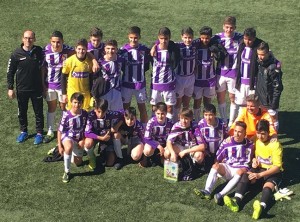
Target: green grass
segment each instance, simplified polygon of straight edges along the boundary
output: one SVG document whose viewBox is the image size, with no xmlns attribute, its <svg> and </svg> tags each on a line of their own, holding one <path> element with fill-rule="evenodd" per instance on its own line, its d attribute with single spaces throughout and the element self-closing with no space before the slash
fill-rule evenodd
<svg viewBox="0 0 300 222">
<path fill-rule="evenodd" d="M 256 28 L 258 37 L 268 41 L 275 55 L 282 61 L 284 75 L 283 79 L 285 88 L 281 98 L 280 117 L 280 140 L 284 146 L 285 184 L 296 193 L 291 201 L 277 202 L 269 212 L 271 219 L 265 219 L 261 221 L 299 221 L 300 215 L 299 211 L 300 207 L 299 195 L 300 191 L 300 143 L 299 139 L 300 123 L 300 99 L 298 95 L 299 79 L 299 20 L 300 2 L 295 0 L 285 1 L 258 0 L 245 2 L 236 0 L 222 1 L 162 1 L 130 0 L 90 1 L 26 0 L 22 1 L 12 0 L 2 0 L 0 4 L 2 10 L 0 15 L 1 23 L 0 37 L 1 35 L 0 64 L 2 93 L 0 96 L 1 118 L 0 133 L 1 144 L 0 193 L 0 221 L 247 221 L 251 218 L 253 198 L 240 213 L 235 214 L 230 212 L 224 207 L 217 206 L 213 201 L 201 201 L 193 193 L 193 187 L 204 187 L 206 176 L 190 182 L 171 183 L 164 180 L 162 168 L 141 169 L 136 165 L 129 165 L 120 171 L 109 169 L 100 174 L 91 174 L 86 166 L 78 168 L 72 166 L 72 172 L 77 173 L 69 184 L 62 184 L 63 162 L 46 164 L 41 161 L 48 151 L 55 143 L 34 147 L 32 138 L 22 144 L 16 144 L 15 139 L 18 133 L 17 108 L 16 100 L 8 101 L 6 94 L 6 66 L 10 54 L 20 43 L 23 30 L 30 28 L 36 32 L 38 45 L 43 46 L 48 43 L 50 34 L 55 29 L 62 31 L 67 44 L 73 45 L 78 38 L 87 37 L 91 27 L 100 26 L 104 32 L 104 39 L 113 38 L 117 39 L 120 46 L 126 42 L 127 27 L 138 24 L 142 30 L 142 42 L 149 45 L 155 40 L 158 29 L 162 26 L 168 26 L 172 32 L 172 39 L 179 40 L 182 26 L 191 26 L 197 34 L 201 26 L 210 25 L 215 33 L 221 31 L 223 18 L 229 14 L 237 17 L 237 30 L 241 32 L 247 27 L 252 26 Z M 28 114 L 30 121 L 29 132 L 34 132 L 33 112 L 30 105 Z"/>
</svg>

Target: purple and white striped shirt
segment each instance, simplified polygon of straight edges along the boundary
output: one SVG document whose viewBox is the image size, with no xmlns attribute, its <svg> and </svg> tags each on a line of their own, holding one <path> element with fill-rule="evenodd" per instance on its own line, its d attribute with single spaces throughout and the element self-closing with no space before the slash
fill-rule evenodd
<svg viewBox="0 0 300 222">
<path fill-rule="evenodd" d="M 124 60 L 120 57 L 118 57 L 117 60 L 113 61 L 105 61 L 104 59 L 100 59 L 99 61 L 99 65 L 102 73 L 102 75 L 106 82 L 106 87 L 104 95 L 105 94 L 107 94 L 111 89 L 115 89 L 120 90 L 121 78 L 121 68 L 124 62 Z"/>
<path fill-rule="evenodd" d="M 125 62 L 125 63 L 122 69 L 123 73 L 122 80 L 122 86 L 126 88 L 129 88 L 139 90 L 145 87 L 146 85 L 145 73 L 147 70 L 149 66 L 150 60 L 150 49 L 144 45 L 140 44 L 135 48 L 131 47 L 130 44 L 126 43 L 120 50 L 120 55 L 124 58 Z"/>
<path fill-rule="evenodd" d="M 217 123 L 215 127 L 208 125 L 205 119 L 200 120 L 198 124 L 197 137 L 199 141 L 199 143 L 206 144 L 207 146 L 207 151 L 210 153 L 215 154 L 219 147 L 219 146 L 226 136 L 227 134 L 227 128 L 226 126 L 220 118 L 216 118 Z"/>
<path fill-rule="evenodd" d="M 249 47 L 245 47 L 241 55 L 241 64 L 240 68 L 241 76 L 241 84 L 248 85 L 250 85 L 250 73 L 251 59 L 253 51 L 253 49 Z"/>
<path fill-rule="evenodd" d="M 221 63 L 221 76 L 223 76 L 231 78 L 236 78 L 237 70 L 236 72 L 237 66 L 237 54 L 239 46 L 239 42 L 243 39 L 243 34 L 235 32 L 234 33 L 233 37 L 226 37 L 224 32 L 216 34 L 220 39 L 221 40 L 221 44 L 225 47 L 228 53 L 228 56 Z"/>
<path fill-rule="evenodd" d="M 194 146 L 198 144 L 195 134 L 195 129 L 197 128 L 197 124 L 193 122 L 191 123 L 191 127 L 185 128 L 181 126 L 180 121 L 174 124 L 169 135 L 168 134 L 167 140 L 172 142 L 172 144 L 176 143 L 186 148 Z"/>
<path fill-rule="evenodd" d="M 47 68 L 47 78 L 45 78 L 45 82 L 46 86 L 50 89 L 61 89 L 61 72 L 63 65 L 63 63 L 67 58 L 70 53 L 74 51 L 75 50 L 71 47 L 67 45 L 63 45 L 62 47 L 62 51 L 60 52 L 53 52 L 51 47 L 51 43 L 44 47 L 45 58 L 43 64 L 43 66 Z"/>
<path fill-rule="evenodd" d="M 99 46 L 96 48 L 93 46 L 91 42 L 88 42 L 88 46 L 87 51 L 92 53 L 94 56 L 97 62 L 99 59 L 103 59 L 104 53 L 104 48 L 105 44 L 101 42 Z"/>
<path fill-rule="evenodd" d="M 180 61 L 176 70 L 176 74 L 180 76 L 187 76 L 194 75 L 196 60 L 197 49 L 199 44 L 197 42 L 193 42 L 191 46 L 187 46 L 182 42 L 178 43 L 176 43 L 176 44 L 180 51 Z"/>
<path fill-rule="evenodd" d="M 84 128 L 85 130 L 88 115 L 87 111 L 81 109 L 81 113 L 77 115 L 73 115 L 69 109 L 68 111 L 64 111 L 62 116 L 58 130 L 62 133 L 62 140 L 67 137 L 72 139 L 77 142 L 78 142 L 84 138 Z"/>
<path fill-rule="evenodd" d="M 108 110 L 103 118 L 98 118 L 94 110 L 93 110 L 88 114 L 87 125 L 86 123 L 85 133 L 85 137 L 88 138 L 97 139 L 97 136 L 103 136 L 117 123 L 122 120 L 123 116 L 122 112 Z"/>
<path fill-rule="evenodd" d="M 175 89 L 175 74 L 170 65 L 170 55 L 168 51 L 169 50 L 163 50 L 159 49 L 158 44 L 156 47 L 156 57 L 153 57 L 153 62 L 152 83 L 152 89 L 162 91 L 170 91 Z"/>
<path fill-rule="evenodd" d="M 214 61 L 212 56 L 211 55 L 211 51 L 207 48 L 200 48 L 198 49 L 197 64 L 197 70 L 195 82 L 195 86 L 202 87 L 212 87 L 216 85 L 216 79 Z"/>
<path fill-rule="evenodd" d="M 160 145 L 164 147 L 166 146 L 166 140 L 170 132 L 173 125 L 172 121 L 170 119 L 166 118 L 165 122 L 163 125 L 159 124 L 156 117 L 154 115 L 148 122 L 145 130 L 144 139 L 145 143 L 149 144 L 153 149 L 157 148 L 158 145 Z"/>
<path fill-rule="evenodd" d="M 243 142 L 239 143 L 234 140 L 234 137 L 229 137 L 223 141 L 220 146 L 216 154 L 216 158 L 218 162 L 226 163 L 227 164 L 232 167 L 237 168 L 249 168 L 252 158 L 254 154 L 254 143 L 249 140 L 245 138 Z"/>
</svg>

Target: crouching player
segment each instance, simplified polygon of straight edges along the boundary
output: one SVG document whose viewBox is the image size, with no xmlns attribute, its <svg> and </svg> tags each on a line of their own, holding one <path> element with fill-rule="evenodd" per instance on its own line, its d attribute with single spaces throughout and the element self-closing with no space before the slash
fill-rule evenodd
<svg viewBox="0 0 300 222">
<path fill-rule="evenodd" d="M 211 199 L 212 189 L 217 181 L 218 177 L 222 177 L 224 180 L 228 181 L 227 185 L 218 193 L 214 195 L 215 202 L 220 205 L 222 202 L 224 194 L 225 195 L 240 181 L 241 175 L 249 170 L 250 163 L 252 158 L 253 150 L 254 150 L 252 142 L 246 138 L 246 123 L 239 121 L 236 123 L 233 136 L 229 137 L 222 142 L 216 154 L 216 163 L 212 167 L 206 181 L 205 189 L 200 191 L 195 189 L 196 194 L 200 196 L 203 199 Z"/>
<path fill-rule="evenodd" d="M 70 179 L 70 174 L 71 156 L 74 160 L 74 163 L 78 166 L 82 164 L 83 149 L 84 143 L 84 127 L 85 129 L 88 113 L 81 108 L 84 100 L 83 94 L 79 93 L 73 93 L 70 99 L 71 106 L 70 110 L 64 112 L 57 132 L 57 137 L 58 143 L 59 153 L 64 156 L 64 164 L 65 172 L 62 180 L 64 183 L 68 183 Z"/>
<path fill-rule="evenodd" d="M 172 128 L 170 133 L 167 139 L 167 146 L 164 155 L 165 159 L 168 159 L 173 162 L 177 162 L 179 158 L 185 162 L 190 162 L 186 159 L 192 158 L 194 163 L 201 164 L 204 159 L 204 154 L 199 146 L 195 135 L 195 131 L 197 127 L 196 123 L 192 122 L 193 118 L 193 112 L 191 109 L 183 108 L 179 115 L 179 122 L 175 123 Z M 183 172 L 183 176 L 182 180 L 191 180 L 192 176 L 190 172 Z M 191 171 L 193 171 L 194 166 L 191 166 Z"/>
<path fill-rule="evenodd" d="M 137 120 L 136 114 L 136 110 L 134 107 L 130 107 L 124 111 L 124 119 L 122 124 L 119 128 L 119 135 L 123 144 L 127 146 L 128 144 L 127 153 L 131 155 L 131 158 L 135 161 L 140 161 L 142 160 L 144 145 L 144 131 L 143 126 L 141 122 Z M 144 166 L 144 162 L 140 162 L 140 166 Z"/>
<path fill-rule="evenodd" d="M 273 192 L 276 186 L 278 187 L 282 177 L 282 148 L 281 144 L 277 141 L 272 141 L 269 135 L 269 122 L 266 120 L 260 120 L 256 126 L 255 154 L 255 158 L 253 158 L 252 163 L 252 169 L 247 173 L 243 174 L 240 181 L 237 186 L 234 198 L 231 198 L 227 196 L 224 196 L 224 202 L 227 207 L 234 212 L 238 212 L 243 201 L 244 196 L 248 190 L 249 185 L 254 183 L 258 183 L 263 185 L 262 195 L 260 200 L 255 200 L 253 204 L 253 210 L 252 219 L 259 219 L 263 211 L 266 211 L 267 206 L 269 206 L 270 202 L 273 197 Z"/>
<path fill-rule="evenodd" d="M 157 160 L 156 156 L 159 155 L 163 158 L 164 156 L 164 150 L 166 146 L 166 141 L 167 137 L 170 132 L 173 125 L 172 120 L 171 120 L 166 117 L 167 113 L 167 106 L 164 102 L 160 102 L 155 105 L 155 116 L 150 119 L 147 124 L 145 131 L 144 140 L 145 142 L 143 154 L 147 157 L 147 163 L 150 163 L 150 165 L 156 165 L 158 161 Z M 157 152 L 155 151 L 158 151 L 157 155 L 153 153 Z"/>
<path fill-rule="evenodd" d="M 118 158 L 123 158 L 121 150 L 121 141 L 117 136 L 116 131 L 114 127 L 121 121 L 123 116 L 121 112 L 113 111 L 108 110 L 108 100 L 98 98 L 94 100 L 94 109 L 89 113 L 85 130 L 85 150 L 87 150 L 88 155 L 92 157 L 90 159 L 89 166 L 92 170 L 96 168 L 96 160 L 94 154 L 94 147 L 96 143 L 100 142 L 100 148 L 104 155 L 106 165 L 110 167 L 114 165 L 116 169 L 120 168 L 121 161 L 116 160 L 115 153 Z"/>
</svg>

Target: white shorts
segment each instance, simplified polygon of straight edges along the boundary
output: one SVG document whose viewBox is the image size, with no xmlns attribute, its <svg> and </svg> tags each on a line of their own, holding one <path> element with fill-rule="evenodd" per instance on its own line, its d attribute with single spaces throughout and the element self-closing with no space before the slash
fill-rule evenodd
<svg viewBox="0 0 300 222">
<path fill-rule="evenodd" d="M 182 151 L 186 149 L 189 149 L 191 147 L 187 146 L 183 146 L 177 143 L 173 144 L 175 145 L 180 149 L 178 150 Z M 195 158 L 194 157 L 195 152 L 193 152 L 189 153 L 189 154 L 194 163 L 197 162 Z"/>
<path fill-rule="evenodd" d="M 123 110 L 123 105 L 122 96 L 120 91 L 116 89 L 111 89 L 108 93 L 103 96 L 101 96 L 102 99 L 106 99 L 108 102 L 108 110 L 117 111 Z"/>
<path fill-rule="evenodd" d="M 231 78 L 217 75 L 219 76 L 217 76 L 217 80 L 216 91 L 218 92 L 222 92 L 227 90 L 229 93 L 234 94 L 235 90 L 234 90 L 235 88 L 236 80 L 235 78 Z"/>
<path fill-rule="evenodd" d="M 84 150 L 80 148 L 79 149 L 78 143 L 71 138 L 67 137 L 66 137 L 61 141 L 63 142 L 67 140 L 71 141 L 72 145 L 72 156 L 78 157 L 82 157 L 83 156 L 83 152 Z"/>
<path fill-rule="evenodd" d="M 133 96 L 135 96 L 137 103 L 146 103 L 147 101 L 147 97 L 146 88 L 140 89 L 141 90 L 132 89 L 124 87 L 122 87 L 121 90 L 121 92 L 123 103 L 130 103 Z"/>
<path fill-rule="evenodd" d="M 57 100 L 62 103 L 63 102 L 62 97 L 62 91 L 59 89 L 48 89 L 46 93 L 46 101 L 52 101 Z"/>
<path fill-rule="evenodd" d="M 176 85 L 175 89 L 176 95 L 177 98 L 181 98 L 184 96 L 190 97 L 193 95 L 195 79 L 195 75 L 185 76 L 176 75 Z"/>
<path fill-rule="evenodd" d="M 194 86 L 194 90 L 193 97 L 195 100 L 201 99 L 203 96 L 207 98 L 213 98 L 216 94 L 216 92 L 215 87 L 202 87 Z"/>
<path fill-rule="evenodd" d="M 171 106 L 176 104 L 176 95 L 175 90 L 168 91 L 164 91 L 152 90 L 150 103 L 151 105 L 155 105 L 159 102 L 165 102 L 165 104 Z"/>
<path fill-rule="evenodd" d="M 242 105 L 245 106 L 246 104 L 246 97 L 250 95 L 250 94 L 254 94 L 255 92 L 255 90 L 250 90 L 250 86 L 248 85 L 241 84 L 240 89 L 240 90 L 235 89 L 235 93 L 234 91 L 235 97 L 235 103 L 240 106 Z"/>
<path fill-rule="evenodd" d="M 227 181 L 231 180 L 234 176 L 236 173 L 240 168 L 234 168 L 229 165 L 225 163 L 220 163 L 221 166 L 222 164 L 225 170 L 225 175 L 223 176 L 219 174 L 218 173 L 218 177 L 222 178 Z"/>
</svg>

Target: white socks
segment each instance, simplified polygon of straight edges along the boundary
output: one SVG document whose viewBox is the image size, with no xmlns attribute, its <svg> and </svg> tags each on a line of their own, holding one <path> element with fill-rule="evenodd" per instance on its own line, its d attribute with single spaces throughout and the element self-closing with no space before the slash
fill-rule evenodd
<svg viewBox="0 0 300 222">
<path fill-rule="evenodd" d="M 68 173 L 70 172 L 71 159 L 71 155 L 64 153 L 64 164 L 65 172 Z"/>
<path fill-rule="evenodd" d="M 212 167 L 209 173 L 208 177 L 206 181 L 205 190 L 209 192 L 210 193 L 211 193 L 214 186 L 217 180 L 217 170 L 216 170 L 213 168 Z"/>
<path fill-rule="evenodd" d="M 231 103 L 230 106 L 230 110 L 229 125 L 228 123 L 229 127 L 230 127 L 236 118 L 238 113 L 238 105 L 234 104 L 236 103 Z"/>
<path fill-rule="evenodd" d="M 48 131 L 52 131 L 53 133 L 55 118 L 55 112 L 53 112 L 51 113 L 47 112 L 47 123 Z"/>
<path fill-rule="evenodd" d="M 218 105 L 220 115 L 223 121 L 225 121 L 225 123 L 227 123 L 227 119 L 226 106 L 226 102 Z"/>
<path fill-rule="evenodd" d="M 239 181 L 241 177 L 242 176 L 235 174 L 237 175 L 233 175 L 235 176 L 230 180 L 229 181 L 227 184 L 220 193 L 223 197 L 225 195 L 232 190 Z"/>
</svg>

